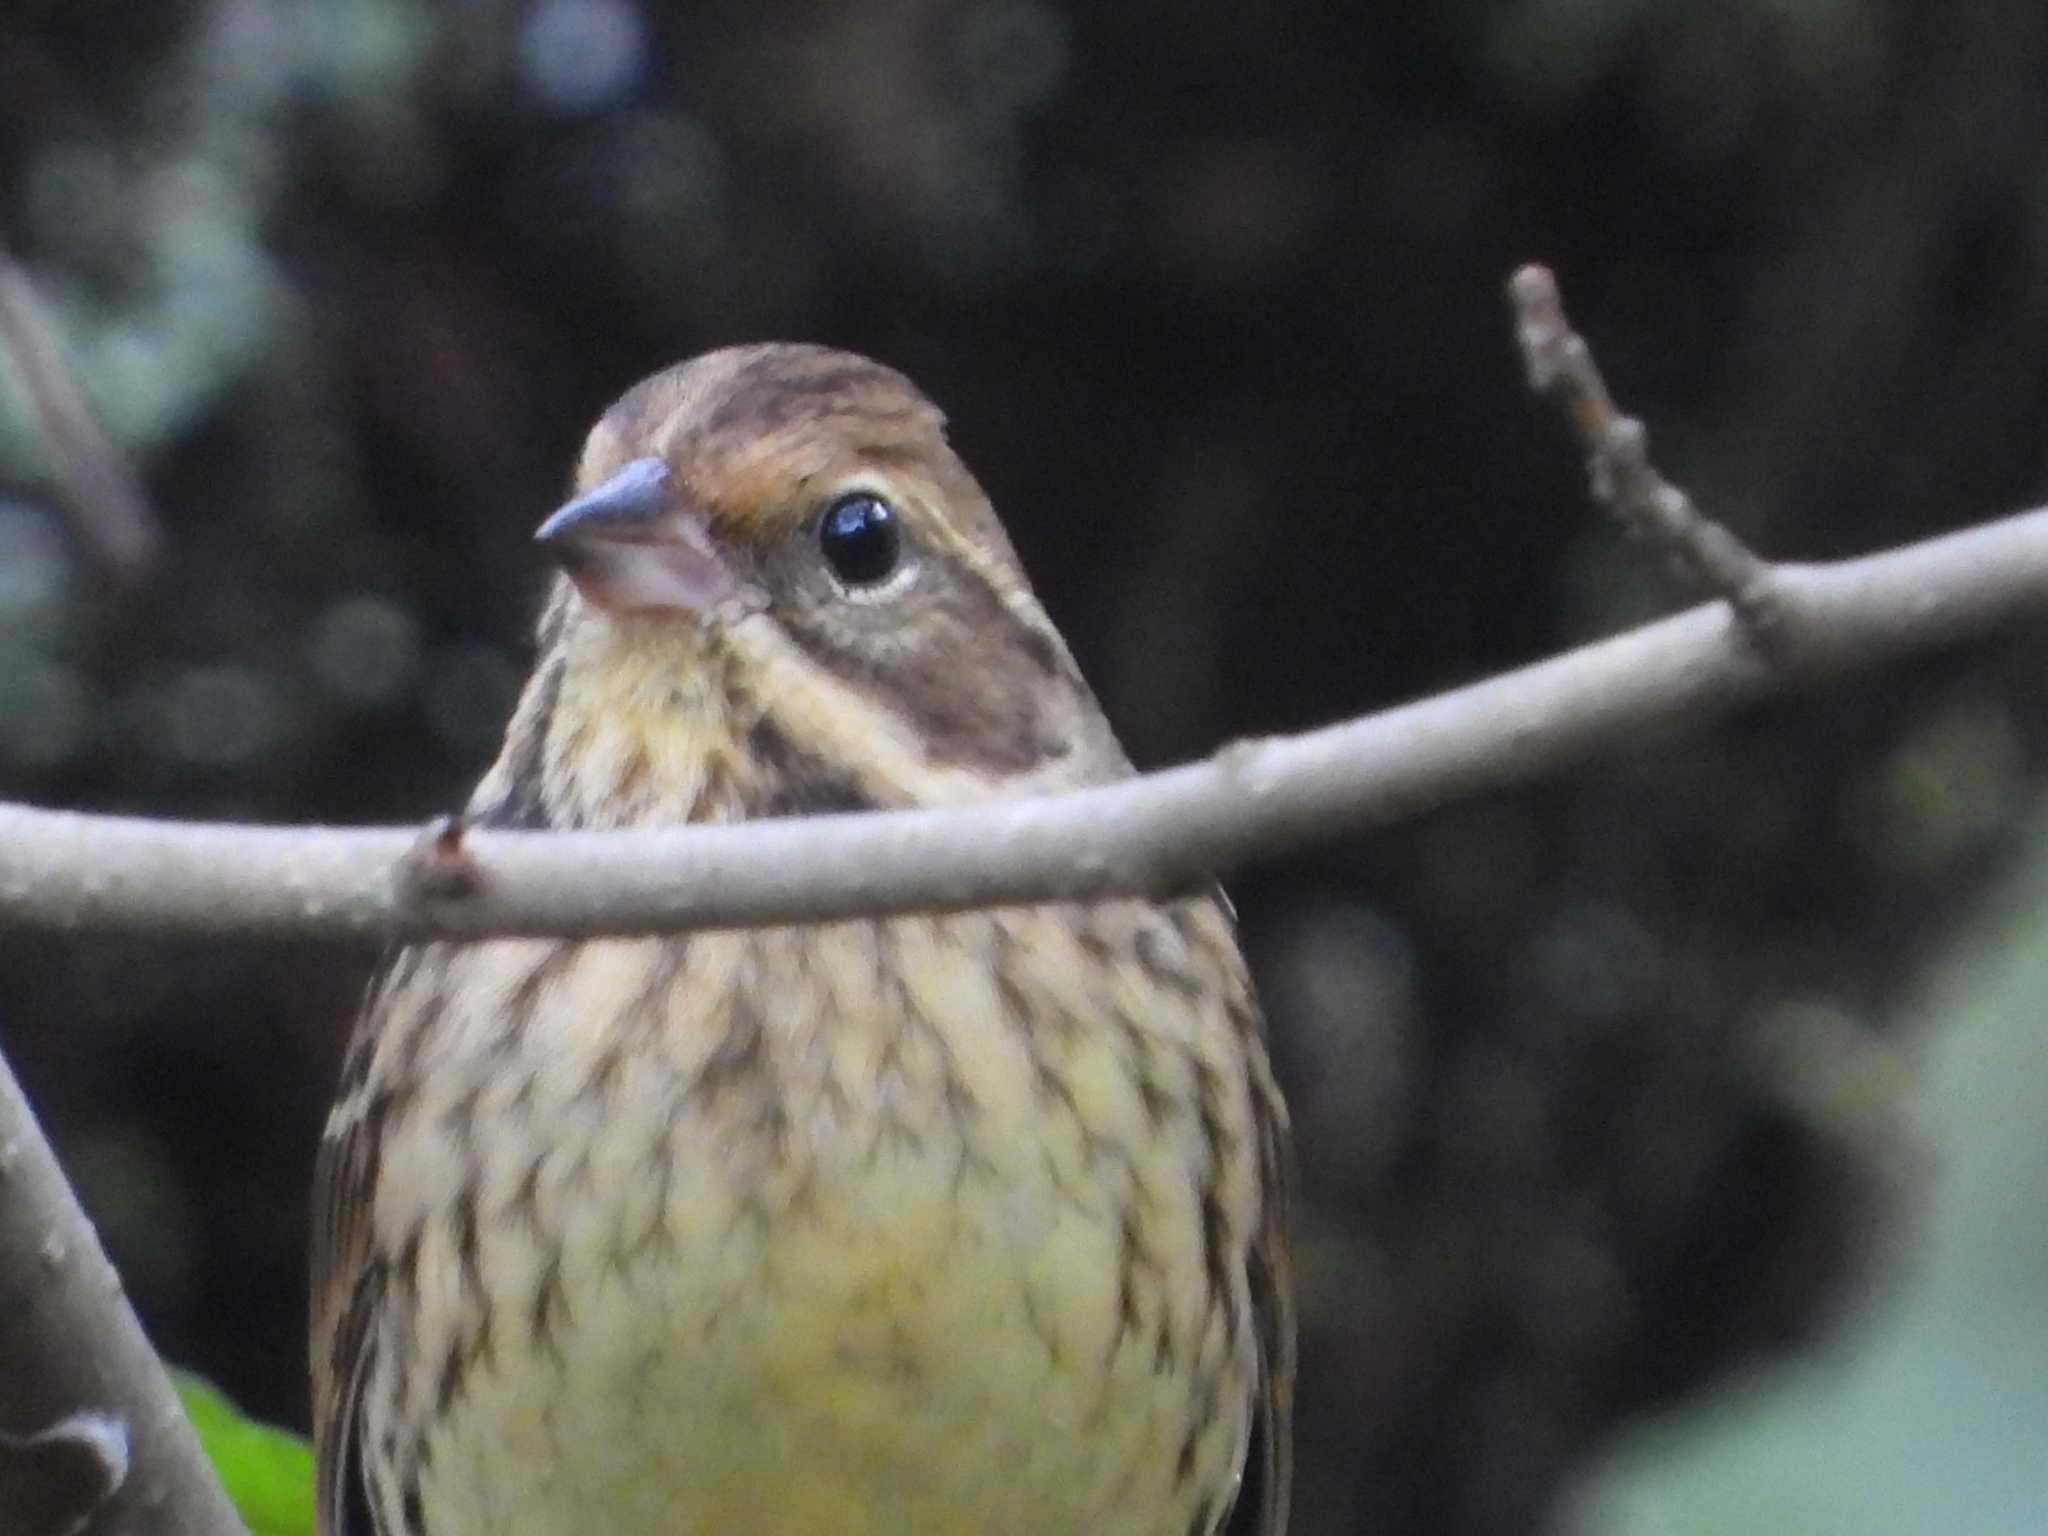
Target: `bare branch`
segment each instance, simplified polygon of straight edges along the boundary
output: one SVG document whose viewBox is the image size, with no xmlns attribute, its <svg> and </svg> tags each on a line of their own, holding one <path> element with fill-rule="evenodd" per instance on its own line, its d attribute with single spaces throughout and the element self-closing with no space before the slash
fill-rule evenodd
<svg viewBox="0 0 2048 1536">
<path fill-rule="evenodd" d="M 138 585 L 153 571 L 161 542 L 161 527 L 137 478 L 108 439 L 66 363 L 59 343 L 26 272 L 0 243 L 0 351 L 13 361 L 42 429 L 56 476 L 83 542 L 101 568 L 123 585 Z"/>
<path fill-rule="evenodd" d="M 101 1447 L 110 1453 L 112 1427 L 126 1432 L 125 1463 L 89 1509 L 95 1536 L 174 1532 L 181 1536 L 246 1536 L 83 1211 L 79 1208 L 4 1058 L 0 1058 L 0 1360 L 7 1363 L 3 1429 L 35 1438 L 13 1441 L 9 1464 L 25 1498 L 31 1473 L 45 1495 L 49 1469 L 30 1464 L 31 1452 L 60 1449 L 52 1438 L 61 1430 L 74 1441 L 83 1426 L 99 1426 Z M 9 1501 L 0 1516 L 26 1516 L 27 1503 Z M 91 1471 L 72 1457 L 74 1473 Z"/>
<path fill-rule="evenodd" d="M 448 889 L 418 878 L 418 829 L 330 830 L 169 823 L 0 806 L 0 921 L 51 929 L 350 937 L 633 934 L 1150 892 L 1189 886 L 1251 858 L 1389 822 L 1639 742 L 1647 731 L 1694 724 L 1788 685 L 1939 645 L 2048 605 L 2048 507 L 1880 555 L 1828 565 L 1773 567 L 1772 579 L 1823 641 L 1768 660 L 1718 602 L 1459 690 L 1304 735 L 1236 744 L 1210 760 L 1087 791 L 971 807 L 619 833 L 460 832 L 465 878 Z"/>
</svg>

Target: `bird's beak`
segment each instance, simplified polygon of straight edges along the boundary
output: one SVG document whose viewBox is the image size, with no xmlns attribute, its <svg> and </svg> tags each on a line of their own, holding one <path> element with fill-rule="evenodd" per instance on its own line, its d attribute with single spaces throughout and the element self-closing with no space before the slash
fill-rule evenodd
<svg viewBox="0 0 2048 1536">
<path fill-rule="evenodd" d="M 738 575 L 712 535 L 702 514 L 686 503 L 661 459 L 633 459 L 600 483 L 567 502 L 541 525 L 535 536 L 590 602 L 612 612 L 663 610 L 685 612 L 703 618 L 733 619 L 766 606 L 765 593 Z"/>
</svg>

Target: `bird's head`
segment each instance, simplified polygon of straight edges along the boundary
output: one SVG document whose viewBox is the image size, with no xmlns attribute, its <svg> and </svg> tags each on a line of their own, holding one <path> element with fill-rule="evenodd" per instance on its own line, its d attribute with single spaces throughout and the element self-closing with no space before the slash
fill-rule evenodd
<svg viewBox="0 0 2048 1536">
<path fill-rule="evenodd" d="M 1102 780 L 1126 771 L 1125 761 L 1065 645 L 1033 593 L 989 500 L 945 439 L 943 414 L 900 374 L 859 356 L 810 345 L 768 344 L 712 352 L 647 379 L 618 400 L 589 434 L 570 499 L 539 528 L 538 540 L 563 571 L 540 623 L 540 653 L 498 762 L 479 788 L 473 809 L 483 819 L 529 826 L 648 824 L 866 807 L 943 804 Z"/>
</svg>

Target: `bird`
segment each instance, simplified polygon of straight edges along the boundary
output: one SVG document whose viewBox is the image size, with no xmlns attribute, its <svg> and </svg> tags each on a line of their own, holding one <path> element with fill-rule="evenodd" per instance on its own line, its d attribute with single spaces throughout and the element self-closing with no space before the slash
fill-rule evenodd
<svg viewBox="0 0 2048 1536">
<path fill-rule="evenodd" d="M 701 1536 L 1211 1536 L 1244 1500 L 1243 1528 L 1283 1536 L 1290 1483 L 1295 1319 L 1287 1230 L 1289 1127 L 1231 910 L 1219 890 L 632 938 L 426 940 L 395 951 L 370 985 L 316 1158 L 310 1358 L 321 1536 Z M 977 803 L 1111 782 L 1134 771 L 935 404 L 893 368 L 812 343 L 766 343 L 712 351 L 644 379 L 589 431 L 569 495 L 535 535 L 553 571 L 528 680 L 464 814 L 477 827 L 616 830 Z"/>
</svg>

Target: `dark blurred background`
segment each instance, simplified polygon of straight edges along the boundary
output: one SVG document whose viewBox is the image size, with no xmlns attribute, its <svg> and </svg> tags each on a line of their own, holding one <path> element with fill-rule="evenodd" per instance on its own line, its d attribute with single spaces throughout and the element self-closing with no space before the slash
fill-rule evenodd
<svg viewBox="0 0 2048 1536">
<path fill-rule="evenodd" d="M 2048 10 L 2032 0 L 1458 0 L 1379 6 L 912 0 L 663 6 L 648 0 L 13 0 L 0 15 L 0 231 L 51 312 L 79 380 L 161 511 L 163 543 L 139 586 L 112 580 L 67 515 L 18 374 L 0 367 L 0 794 L 51 804 L 194 817 L 396 822 L 455 807 L 490 754 L 520 678 L 541 574 L 529 545 L 591 418 L 640 375 L 711 345 L 770 336 L 831 341 L 899 365 L 937 397 L 1136 758 L 1155 765 L 1468 680 L 1676 606 L 1685 593 L 1588 509 L 1574 443 L 1521 382 L 1500 291 L 1515 263 L 1543 258 L 1673 478 L 1772 555 L 1827 558 L 1963 524 L 2042 496 L 2048 359 Z M 1246 872 L 1234 884 L 1300 1126 L 1305 1333 L 1299 1529 L 1339 1532 L 2018 1530 L 2048 1506 L 2048 1386 L 2036 1310 L 2048 1300 L 2048 1092 L 2034 1022 L 2044 641 L 2037 629 L 1796 698 L 1541 785 Z M 372 955 L 330 947 L 51 939 L 0 934 L 0 1034 L 160 1343 L 265 1415 L 301 1425 L 306 1182 L 339 1050 Z M 1874 1386 L 1865 1381 L 1929 1315 L 1953 1325 Z"/>
</svg>

